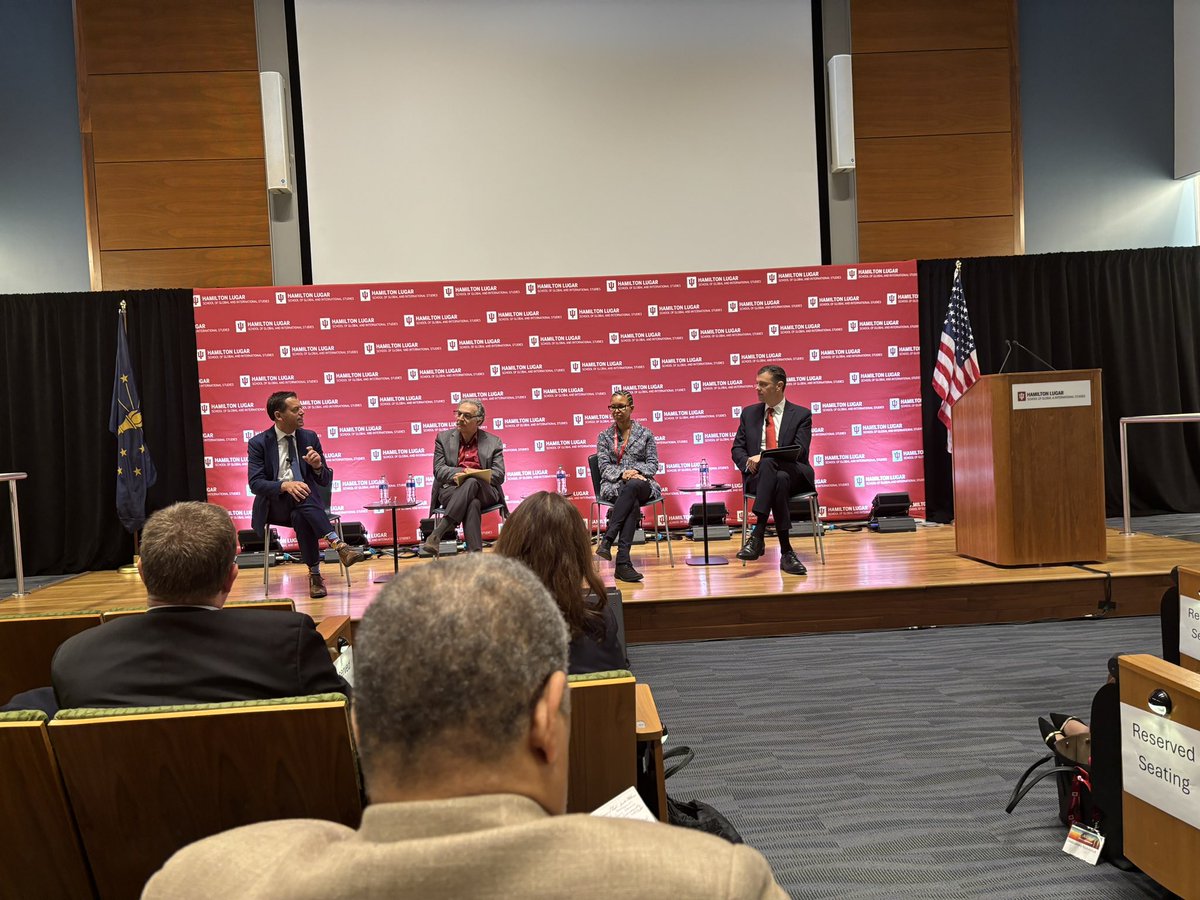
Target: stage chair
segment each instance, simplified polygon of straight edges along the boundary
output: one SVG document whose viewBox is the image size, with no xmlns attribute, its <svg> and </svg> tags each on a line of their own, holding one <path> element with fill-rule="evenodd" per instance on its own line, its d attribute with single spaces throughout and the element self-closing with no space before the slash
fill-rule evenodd
<svg viewBox="0 0 1200 900">
<path fill-rule="evenodd" d="M 591 534 L 593 530 L 593 521 L 595 526 L 594 534 L 598 541 L 600 537 L 600 523 L 601 509 L 611 509 L 615 504 L 600 499 L 600 473 L 597 453 L 588 456 L 588 462 L 593 490 L 593 498 L 589 508 L 588 527 Z M 661 558 L 658 517 L 656 507 L 660 508 L 664 523 L 668 521 L 664 497 L 659 497 L 642 504 L 642 510 L 649 506 L 654 524 L 656 557 Z M 674 566 L 669 525 L 663 529 L 668 548 L 670 567 Z"/>
<path fill-rule="evenodd" d="M 789 503 L 804 501 L 808 503 L 810 515 L 813 526 L 814 548 L 819 557 L 821 564 L 825 564 L 825 556 L 823 546 L 823 533 L 824 527 L 819 515 L 819 504 L 816 490 L 799 492 L 789 497 Z M 743 491 L 742 524 L 742 544 L 744 545 L 749 533 L 749 525 L 748 518 L 750 509 L 756 498 L 756 494 Z"/>
<path fill-rule="evenodd" d="M 1182 897 L 1200 897 L 1200 829 L 1195 824 L 1195 795 L 1175 794 L 1179 807 L 1175 812 L 1193 813 L 1192 824 L 1130 792 L 1130 777 L 1126 774 L 1123 780 L 1123 807 L 1124 855 L 1161 886 Z M 1132 742 L 1149 756 L 1148 744 L 1137 743 L 1131 732 L 1130 716 L 1137 716 L 1147 727 L 1158 722 L 1200 729 L 1200 675 L 1147 654 L 1120 656 L 1119 661 L 1119 680 L 1122 740 Z M 1165 717 L 1152 711 L 1148 700 L 1164 690 L 1172 703 Z M 1169 750 L 1153 755 L 1149 762 L 1169 769 L 1177 760 Z M 1132 776 L 1148 780 L 1155 790 L 1163 785 L 1153 775 L 1135 770 Z M 1168 785 L 1168 789 L 1179 790 L 1178 784 Z M 1159 736 L 1179 739 L 1173 733 Z M 1190 746 L 1190 742 L 1185 735 L 1181 741 Z"/>
<path fill-rule="evenodd" d="M 269 597 L 269 578 L 271 537 L 270 533 L 272 525 L 291 528 L 290 520 L 286 522 L 274 521 L 269 518 L 264 527 L 263 577 L 264 597 Z M 344 540 L 342 529 L 341 515 L 331 513 L 332 497 L 332 484 L 325 486 L 318 486 L 319 496 L 331 524 L 340 539 Z M 351 587 L 351 581 L 349 569 L 343 566 L 339 557 L 338 562 L 339 568 L 343 573 L 347 587 Z"/>
<path fill-rule="evenodd" d="M 24 613 L 0 615 L 0 646 L 5 650 L 0 655 L 0 704 L 6 703 L 15 693 L 51 685 L 51 660 L 59 645 L 76 634 L 102 623 L 102 614 L 94 609 L 72 613 Z"/>
<path fill-rule="evenodd" d="M 339 693 L 249 702 L 124 709 L 77 709 L 61 711 L 49 725 L 49 735 L 101 898 L 137 898 L 147 880 L 177 850 L 201 838 L 242 825 L 283 818 L 320 818 L 356 827 L 362 815 L 361 787 L 345 697 Z"/>
<path fill-rule="evenodd" d="M 571 693 L 571 731 L 569 755 L 568 812 L 589 813 L 637 782 L 637 748 L 635 679 L 627 669 L 569 676 L 568 681 Z"/>
<path fill-rule="evenodd" d="M 500 512 L 500 528 L 504 527 L 504 503 L 494 503 L 490 506 L 486 506 L 479 510 L 479 518 L 481 519 L 489 513 Z M 440 518 L 446 514 L 446 507 L 442 506 L 436 506 L 429 510 L 429 515 L 435 526 Z M 458 541 L 458 527 L 462 525 L 460 521 L 454 530 L 454 540 Z"/>
<path fill-rule="evenodd" d="M 227 602 L 223 608 L 230 609 L 250 609 L 272 611 L 295 611 L 295 606 L 292 600 L 284 598 L 277 600 L 234 601 Z M 126 607 L 104 610 L 102 614 L 104 622 L 139 614 L 146 612 L 148 607 L 142 606 L 138 607 Z"/>
<path fill-rule="evenodd" d="M 0 712 L 0 770 L 5 780 L 0 796 L 0 896 L 70 900 L 95 897 L 95 892 L 47 733 L 45 714 L 39 711 Z"/>
</svg>

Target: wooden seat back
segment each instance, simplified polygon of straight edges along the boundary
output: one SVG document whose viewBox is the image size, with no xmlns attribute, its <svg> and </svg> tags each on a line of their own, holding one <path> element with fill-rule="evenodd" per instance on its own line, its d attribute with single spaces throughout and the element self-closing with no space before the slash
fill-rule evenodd
<svg viewBox="0 0 1200 900">
<path fill-rule="evenodd" d="M 95 893 L 55 758 L 48 739 L 45 714 L 25 711 L 0 714 L 0 809 L 0 898 L 36 897 L 51 900 L 95 897 Z"/>
<path fill-rule="evenodd" d="M 0 655 L 0 704 L 6 703 L 11 696 L 19 692 L 51 685 L 51 661 L 56 650 L 67 639 L 87 629 L 101 624 L 103 618 L 97 610 L 76 613 L 44 615 L 24 614 L 0 616 L 0 646 L 5 650 Z"/>
<path fill-rule="evenodd" d="M 345 698 L 338 694 L 305 698 L 158 708 L 61 711 L 48 728 L 100 898 L 137 898 L 151 875 L 177 850 L 201 838 L 242 825 L 283 818 L 320 818 L 357 827 L 361 816 L 361 791 Z"/>
<path fill-rule="evenodd" d="M 570 677 L 571 723 L 569 759 L 568 812 L 590 812 L 637 782 L 637 738 L 635 680 L 628 671 L 612 672 Z"/>
</svg>

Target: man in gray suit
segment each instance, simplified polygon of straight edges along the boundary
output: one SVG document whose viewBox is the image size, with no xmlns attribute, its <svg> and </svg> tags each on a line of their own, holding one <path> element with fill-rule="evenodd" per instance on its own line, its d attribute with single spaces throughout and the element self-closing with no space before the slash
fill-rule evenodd
<svg viewBox="0 0 1200 900">
<path fill-rule="evenodd" d="M 498 437 L 480 429 L 486 417 L 482 402 L 474 398 L 463 398 L 456 410 L 456 427 L 439 433 L 435 441 L 433 466 L 434 484 L 431 494 L 431 505 L 444 507 L 445 513 L 424 543 L 424 550 L 437 557 L 442 538 L 448 532 L 453 534 L 458 524 L 462 524 L 468 552 L 482 551 L 481 513 L 484 508 L 505 502 L 501 486 L 505 476 L 502 441 Z"/>
<path fill-rule="evenodd" d="M 354 724 L 369 802 L 358 830 L 323 820 L 264 821 L 208 838 L 178 852 L 147 884 L 142 900 L 220 897 L 285 898 L 549 898 L 786 898 L 759 852 L 700 832 L 654 822 L 566 814 L 570 702 L 566 676 L 568 636 L 562 614 L 536 575 L 516 560 L 477 553 L 436 565 L 409 569 L 388 584 L 366 612 L 356 634 Z"/>
</svg>

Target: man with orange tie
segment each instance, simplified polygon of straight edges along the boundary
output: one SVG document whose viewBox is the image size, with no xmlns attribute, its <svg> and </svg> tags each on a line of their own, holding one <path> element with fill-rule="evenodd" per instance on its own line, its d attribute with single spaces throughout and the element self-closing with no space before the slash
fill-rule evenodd
<svg viewBox="0 0 1200 900">
<path fill-rule="evenodd" d="M 808 459 L 812 428 L 812 417 L 809 408 L 784 400 L 787 374 L 779 365 L 767 365 L 758 370 L 756 388 L 760 402 L 743 408 L 732 448 L 732 460 L 743 475 L 745 492 L 755 495 L 753 529 L 744 545 L 736 554 L 739 559 L 751 562 L 765 553 L 764 539 L 768 518 L 773 514 L 780 545 L 780 570 L 786 574 L 805 575 L 807 571 L 792 549 L 789 535 L 790 523 L 789 499 L 793 494 L 814 489 L 814 473 Z M 799 447 L 794 459 L 762 458 L 762 451 L 783 447 Z"/>
</svg>

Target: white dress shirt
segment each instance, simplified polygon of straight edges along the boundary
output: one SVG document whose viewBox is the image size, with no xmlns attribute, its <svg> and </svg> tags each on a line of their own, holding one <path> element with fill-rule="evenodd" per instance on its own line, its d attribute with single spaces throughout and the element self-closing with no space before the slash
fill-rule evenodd
<svg viewBox="0 0 1200 900">
<path fill-rule="evenodd" d="M 279 456 L 279 467 L 278 465 L 279 478 L 281 482 L 296 480 L 289 457 L 290 449 L 287 441 L 287 437 L 276 424 L 274 427 L 277 439 L 277 445 Z M 297 454 L 299 451 L 297 444 Z"/>
<path fill-rule="evenodd" d="M 781 420 L 787 399 L 782 399 L 776 406 L 768 408 L 773 410 L 773 420 L 778 446 L 778 438 Z M 760 452 L 766 449 L 766 426 L 767 420 L 766 411 L 764 411 L 764 418 L 761 436 L 760 437 Z"/>
</svg>

